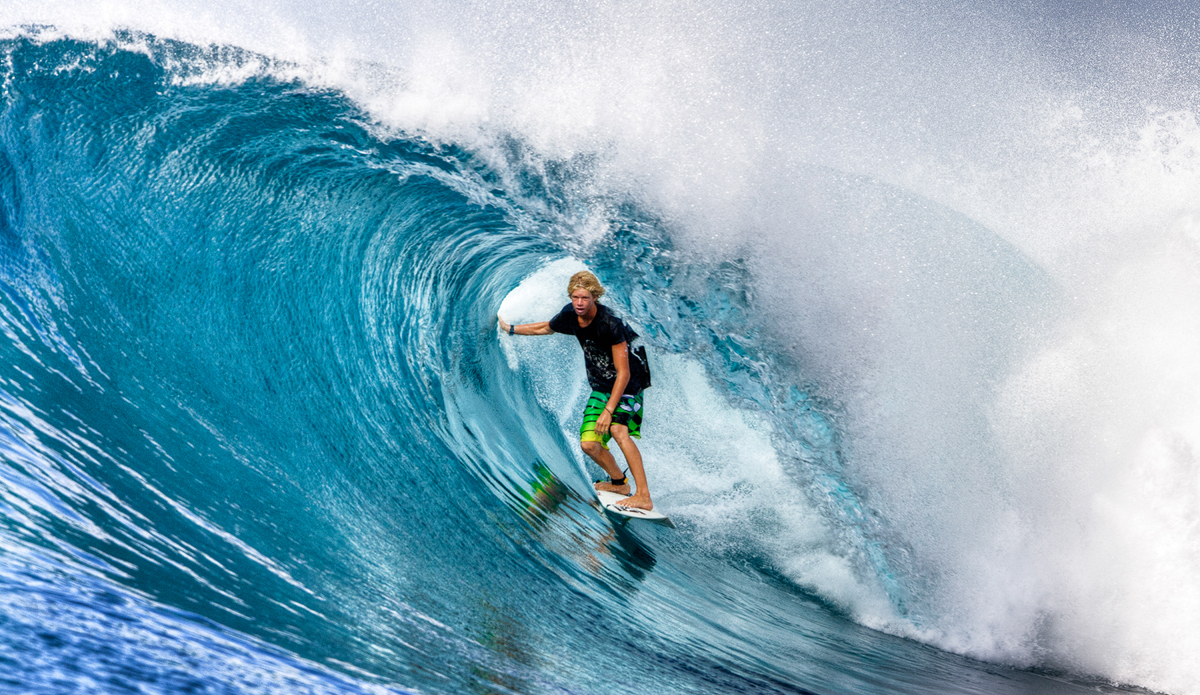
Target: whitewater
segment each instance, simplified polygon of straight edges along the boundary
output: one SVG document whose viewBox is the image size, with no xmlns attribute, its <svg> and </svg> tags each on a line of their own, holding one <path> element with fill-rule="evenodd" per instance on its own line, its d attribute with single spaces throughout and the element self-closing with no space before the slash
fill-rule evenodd
<svg viewBox="0 0 1200 695">
<path fill-rule="evenodd" d="M 7 2 L 0 18 L 0 692 L 531 693 L 967 693 L 1200 692 L 1200 82 L 1200 9 L 1189 3 L 598 2 L 594 3 L 229 1 Z M 507 337 L 495 323 L 544 321 L 565 304 L 566 278 L 586 267 L 610 289 L 604 300 L 643 336 L 654 370 L 641 445 L 655 501 L 678 528 L 612 521 L 588 491 L 600 471 L 578 451 L 578 418 L 588 391 L 574 339 Z"/>
</svg>

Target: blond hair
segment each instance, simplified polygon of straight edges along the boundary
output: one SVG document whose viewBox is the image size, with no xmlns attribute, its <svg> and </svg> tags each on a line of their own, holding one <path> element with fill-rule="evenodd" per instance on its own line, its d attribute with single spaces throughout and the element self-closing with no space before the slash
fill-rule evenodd
<svg viewBox="0 0 1200 695">
<path fill-rule="evenodd" d="M 576 289 L 583 289 L 590 292 L 594 300 L 599 298 L 605 293 L 605 289 L 600 283 L 596 276 L 588 271 L 581 271 L 574 274 L 569 280 L 567 291 L 568 296 L 572 294 Z"/>
</svg>

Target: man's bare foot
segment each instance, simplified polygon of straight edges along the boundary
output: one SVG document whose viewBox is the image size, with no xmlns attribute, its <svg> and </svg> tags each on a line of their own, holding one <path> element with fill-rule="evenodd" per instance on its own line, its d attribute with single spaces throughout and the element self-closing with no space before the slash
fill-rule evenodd
<svg viewBox="0 0 1200 695">
<path fill-rule="evenodd" d="M 621 485 L 615 485 L 610 482 L 599 481 L 594 483 L 594 489 L 598 491 L 604 491 L 611 492 L 623 495 L 629 495 L 631 491 L 631 487 L 628 483 Z"/>
<path fill-rule="evenodd" d="M 648 493 L 638 492 L 638 493 L 616 502 L 616 506 L 620 507 L 638 509 L 649 511 L 653 509 L 653 504 Z"/>
</svg>

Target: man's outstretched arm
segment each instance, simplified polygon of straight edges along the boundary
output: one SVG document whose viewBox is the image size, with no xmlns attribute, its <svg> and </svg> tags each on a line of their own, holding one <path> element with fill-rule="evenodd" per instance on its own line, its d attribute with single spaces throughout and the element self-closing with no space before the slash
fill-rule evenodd
<svg viewBox="0 0 1200 695">
<path fill-rule="evenodd" d="M 548 321 L 514 325 L 510 325 L 498 316 L 499 326 L 502 331 L 509 334 L 530 335 L 549 335 L 554 333 L 550 326 Z"/>
</svg>

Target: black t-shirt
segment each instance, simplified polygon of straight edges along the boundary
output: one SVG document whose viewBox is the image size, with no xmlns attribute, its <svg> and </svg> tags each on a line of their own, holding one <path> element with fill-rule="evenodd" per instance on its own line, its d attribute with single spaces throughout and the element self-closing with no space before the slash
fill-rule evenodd
<svg viewBox="0 0 1200 695">
<path fill-rule="evenodd" d="M 568 303 L 560 313 L 549 321 L 550 328 L 557 333 L 574 335 L 583 349 L 589 384 L 593 390 L 611 394 L 617 374 L 612 355 L 612 346 L 625 342 L 630 352 L 630 380 L 624 390 L 624 394 L 635 395 L 643 389 L 643 378 L 634 362 L 632 343 L 639 335 L 604 306 L 597 303 L 597 314 L 588 327 L 581 327 L 572 305 Z"/>
</svg>

